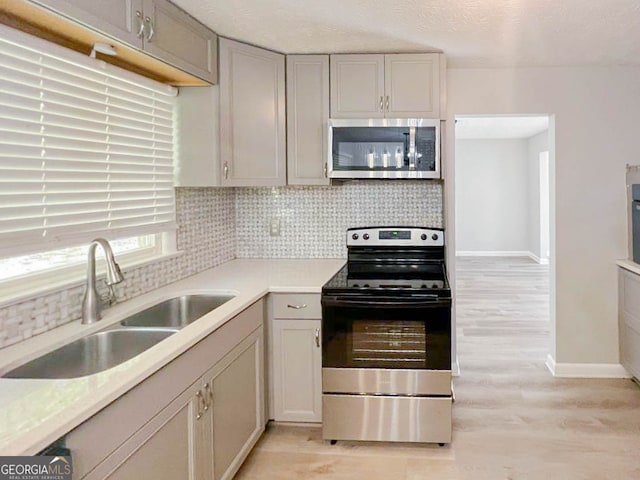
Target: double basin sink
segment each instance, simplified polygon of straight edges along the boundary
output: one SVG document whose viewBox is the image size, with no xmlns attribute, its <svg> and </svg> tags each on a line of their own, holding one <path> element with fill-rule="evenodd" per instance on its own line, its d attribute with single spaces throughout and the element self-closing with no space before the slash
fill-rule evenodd
<svg viewBox="0 0 640 480">
<path fill-rule="evenodd" d="M 75 378 L 94 374 L 116 366 L 138 355 L 233 298 L 233 295 L 182 295 L 159 303 L 125 318 L 117 325 L 81 338 L 18 367 L 3 375 L 7 378 L 56 379 Z"/>
</svg>

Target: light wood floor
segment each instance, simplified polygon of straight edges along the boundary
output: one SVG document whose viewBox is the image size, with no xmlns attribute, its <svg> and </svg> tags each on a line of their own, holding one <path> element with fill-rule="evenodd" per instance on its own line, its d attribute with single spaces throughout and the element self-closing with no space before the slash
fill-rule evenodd
<svg viewBox="0 0 640 480">
<path fill-rule="evenodd" d="M 236 478 L 245 480 L 264 479 L 416 480 L 421 479 L 458 480 L 491 480 L 512 479 L 571 480 L 575 479 L 612 480 L 640 479 L 640 388 L 629 380 L 555 379 L 543 365 L 548 349 L 548 269 L 525 259 L 459 258 L 457 267 L 458 347 L 461 375 L 455 379 L 456 399 L 453 411 L 454 442 L 448 446 L 377 443 L 339 442 L 334 447 L 322 441 L 320 429 L 315 427 L 270 426 Z"/>
</svg>

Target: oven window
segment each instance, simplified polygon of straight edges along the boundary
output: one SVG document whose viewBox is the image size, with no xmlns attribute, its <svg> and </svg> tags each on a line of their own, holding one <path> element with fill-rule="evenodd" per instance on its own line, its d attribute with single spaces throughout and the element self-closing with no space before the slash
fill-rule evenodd
<svg viewBox="0 0 640 480">
<path fill-rule="evenodd" d="M 395 322 L 390 321 L 355 320 L 352 326 L 352 350 L 351 354 L 354 364 L 361 363 L 377 362 L 382 366 L 387 364 L 400 362 L 412 365 L 420 365 L 424 364 L 426 357 L 425 347 L 426 343 L 426 333 L 424 323 L 399 321 Z"/>
<path fill-rule="evenodd" d="M 323 306 L 322 321 L 323 354 L 322 359 L 323 367 L 338 368 L 381 368 L 404 369 L 428 369 L 449 370 L 451 366 L 450 323 L 450 307 L 394 308 L 381 308 L 371 305 L 358 307 L 335 306 Z"/>
</svg>

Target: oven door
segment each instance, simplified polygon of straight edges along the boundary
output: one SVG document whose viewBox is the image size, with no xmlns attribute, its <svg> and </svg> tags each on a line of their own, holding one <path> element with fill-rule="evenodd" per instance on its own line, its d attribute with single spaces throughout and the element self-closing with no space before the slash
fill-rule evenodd
<svg viewBox="0 0 640 480">
<path fill-rule="evenodd" d="M 322 368 L 424 370 L 451 370 L 451 299 L 407 296 L 323 295 L 322 300 Z"/>
</svg>

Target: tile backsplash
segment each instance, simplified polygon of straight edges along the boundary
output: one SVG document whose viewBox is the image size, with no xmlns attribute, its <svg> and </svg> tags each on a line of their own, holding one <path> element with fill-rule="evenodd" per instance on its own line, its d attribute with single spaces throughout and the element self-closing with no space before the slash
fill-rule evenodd
<svg viewBox="0 0 640 480">
<path fill-rule="evenodd" d="M 125 281 L 117 286 L 118 298 L 123 301 L 238 257 L 276 257 L 283 258 L 320 257 L 346 257 L 345 230 L 350 227 L 381 225 L 399 225 L 443 227 L 442 183 L 418 181 L 366 181 L 328 187 L 228 188 L 176 188 L 177 246 L 182 255 L 134 268 L 124 269 Z M 71 287 L 0 308 L 0 349 L 80 318 L 84 284 L 79 283 Z M 269 229 L 272 221 L 279 223 L 280 236 L 271 236 Z"/>
<path fill-rule="evenodd" d="M 220 188 L 176 188 L 177 248 L 185 253 L 178 256 L 149 264 L 136 268 L 124 269 L 125 281 L 117 286 L 118 299 L 125 300 L 223 263 L 235 257 L 235 199 L 233 190 Z M 0 309 L 0 348 L 7 346 L 80 318 L 84 284 L 80 284 L 63 290 L 36 297 Z"/>
<path fill-rule="evenodd" d="M 346 257 L 345 234 L 346 229 L 352 227 L 390 225 L 443 227 L 443 186 L 442 182 L 420 181 L 364 181 L 347 183 L 341 186 L 323 187 L 236 188 L 236 257 L 274 257 L 289 258 L 312 257 Z M 280 223 L 280 236 L 270 236 L 269 228 L 272 221 Z"/>
</svg>

